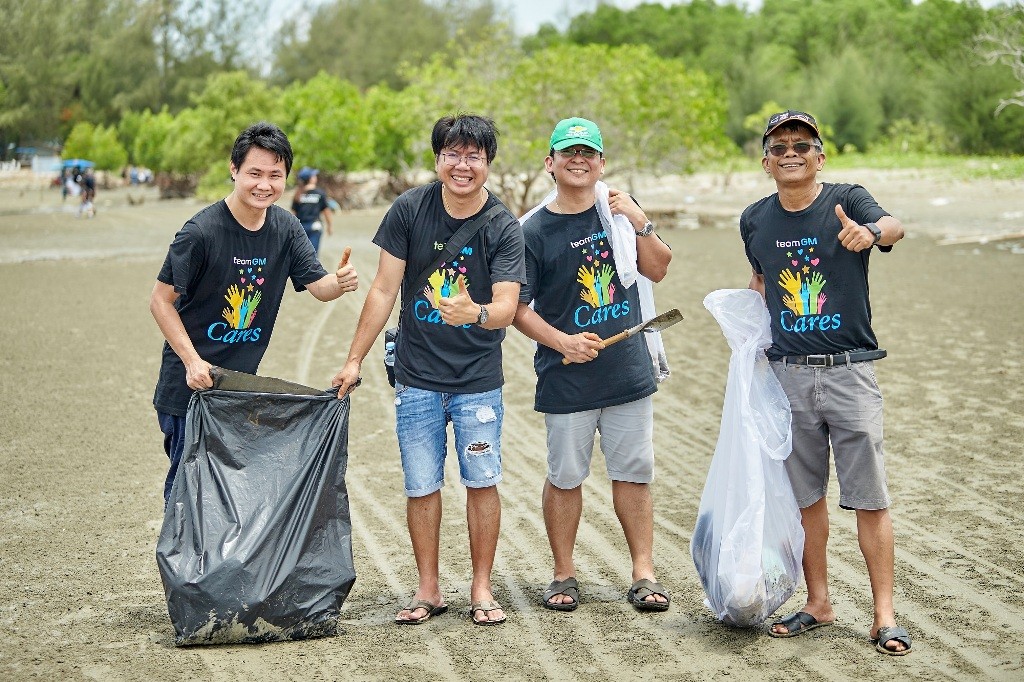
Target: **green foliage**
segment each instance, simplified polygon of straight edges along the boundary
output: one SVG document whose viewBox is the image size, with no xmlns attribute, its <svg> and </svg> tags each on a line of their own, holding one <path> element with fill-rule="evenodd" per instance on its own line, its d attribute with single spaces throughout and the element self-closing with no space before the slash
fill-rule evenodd
<svg viewBox="0 0 1024 682">
<path fill-rule="evenodd" d="M 547 153 L 551 130 L 559 119 L 579 115 L 597 121 L 605 138 L 609 172 L 625 173 L 686 171 L 695 159 L 708 160 L 735 150 L 723 134 L 726 104 L 721 86 L 703 72 L 687 69 L 679 60 L 659 58 L 649 47 L 628 45 L 612 48 L 605 45 L 558 45 L 527 55 L 512 44 L 495 40 L 468 50 L 453 60 L 445 53 L 410 75 L 421 105 L 424 140 L 434 119 L 445 112 L 468 111 L 494 117 L 500 129 L 511 133 L 500 137 L 498 154 L 490 175 L 513 210 L 525 209 L 536 182 L 544 175 L 543 160 Z M 575 76 L 567 78 L 567 64 Z"/>
<path fill-rule="evenodd" d="M 372 166 L 374 161 L 373 117 L 358 89 L 348 82 L 322 72 L 305 83 L 297 82 L 283 92 L 283 115 L 281 124 L 287 130 L 297 164 L 315 166 L 329 172 L 356 170 Z"/>
<path fill-rule="evenodd" d="M 458 36 L 461 44 L 475 43 L 482 34 L 491 31 L 501 16 L 492 0 L 448 0 L 444 2 L 430 2 L 426 0 L 335 0 L 319 6 L 309 21 L 308 35 L 304 35 L 298 19 L 287 21 L 281 32 L 275 58 L 275 78 L 280 83 L 310 79 L 321 70 L 365 88 L 380 83 L 399 89 L 407 84 L 399 72 L 404 65 L 421 65 L 434 54 L 442 51 L 450 40 Z"/>
<path fill-rule="evenodd" d="M 119 170 L 127 163 L 127 153 L 119 141 L 115 127 L 94 126 L 87 122 L 79 122 L 72 130 L 64 146 L 63 153 L 64 158 L 81 158 L 90 160 L 94 162 L 97 170 Z"/>
<path fill-rule="evenodd" d="M 422 139 L 415 137 L 421 128 L 421 122 L 417 117 L 417 107 L 412 90 L 395 91 L 384 85 L 369 88 L 365 96 L 365 106 L 367 111 L 372 113 L 373 167 L 387 171 L 395 178 L 411 169 L 416 163 L 416 149 L 418 144 L 422 144 Z"/>
<path fill-rule="evenodd" d="M 95 131 L 93 137 L 93 144 L 92 159 L 96 164 L 96 169 L 118 171 L 126 165 L 128 157 L 127 152 L 121 144 L 115 126 L 98 126 Z"/>
<path fill-rule="evenodd" d="M 899 119 L 891 124 L 885 136 L 871 146 L 870 152 L 881 154 L 941 154 L 950 153 L 953 149 L 953 139 L 941 125 L 928 121 L 913 121 L 909 119 Z"/>
<path fill-rule="evenodd" d="M 1017 91 L 1006 95 L 1001 101 L 996 113 L 1008 106 L 1024 107 L 1024 5 L 1017 4 L 1008 8 L 1000 15 L 994 19 L 989 27 L 975 38 L 977 53 L 987 64 L 1000 64 L 1009 68 L 1016 83 Z"/>
<path fill-rule="evenodd" d="M 75 125 L 64 144 L 63 151 L 63 156 L 69 158 L 82 158 L 91 160 L 90 155 L 92 151 L 92 142 L 96 127 L 92 124 L 87 122 L 82 122 Z"/>
<path fill-rule="evenodd" d="M 165 106 L 159 113 L 154 114 L 148 109 L 138 115 L 138 127 L 134 139 L 131 156 L 134 163 L 147 167 L 156 171 L 163 171 L 170 170 L 164 163 L 163 149 L 174 120 Z"/>
<path fill-rule="evenodd" d="M 151 167 L 183 174 L 199 173 L 218 163 L 226 164 L 234 141 L 240 131 L 258 120 L 280 121 L 283 117 L 281 93 L 242 71 L 215 74 L 209 77 L 203 90 L 193 98 L 194 106 L 179 112 L 170 125 L 161 150 L 162 157 L 160 165 Z"/>
<path fill-rule="evenodd" d="M 1014 87 L 1015 81 L 1009 68 L 1003 65 L 979 66 L 969 61 L 957 67 L 950 67 L 945 78 L 936 84 L 936 96 L 930 118 L 953 132 L 957 151 L 972 154 L 989 154 L 998 152 L 1018 154 L 1024 153 L 1024 107 L 1010 107 L 996 113 L 1002 98 Z"/>
<path fill-rule="evenodd" d="M 194 193 L 198 199 L 208 202 L 216 201 L 223 198 L 232 192 L 233 186 L 231 179 L 227 157 L 217 162 L 210 164 L 201 174 L 201 178 Z"/>
<path fill-rule="evenodd" d="M 666 7 L 646 2 L 628 11 L 602 3 L 593 11 L 574 18 L 564 36 L 576 44 L 646 44 L 662 57 L 677 57 L 722 79 L 728 100 L 727 134 L 737 145 L 758 146 L 744 129 L 744 120 L 770 100 L 782 103 L 781 108 L 814 109 L 833 130 L 840 149 L 864 149 L 880 139 L 895 121 L 906 118 L 936 123 L 955 131 L 953 120 L 978 128 L 964 136 L 961 151 L 986 149 L 1012 151 L 1018 148 L 998 121 L 980 116 L 978 111 L 993 107 L 988 88 L 955 89 L 946 85 L 978 73 L 982 82 L 991 86 L 996 72 L 972 58 L 973 37 L 998 18 L 1002 26 L 1009 23 L 1002 8 L 987 10 L 974 1 L 932 0 L 764 0 L 757 11 L 745 13 L 734 4 L 695 0 Z M 1024 15 L 1024 8 L 1017 4 L 1010 10 Z M 1010 43 L 1021 49 L 1024 37 Z M 1003 93 L 1003 100 L 1015 91 L 1010 88 Z"/>
<path fill-rule="evenodd" d="M 872 87 L 857 87 L 852 84 L 870 84 L 870 66 L 858 51 L 851 49 L 842 52 L 838 57 L 823 67 L 819 76 L 807 89 L 806 100 L 811 103 L 808 108 L 818 112 L 816 119 L 828 123 L 834 130 L 831 140 L 840 150 L 865 149 L 878 135 L 884 121 L 879 91 Z"/>
<path fill-rule="evenodd" d="M 0 0 L 0 141 L 61 139 L 83 120 L 106 130 L 113 126 L 133 162 L 181 174 L 202 174 L 225 160 L 235 134 L 256 119 L 272 120 L 287 130 L 301 162 L 339 173 L 375 166 L 398 176 L 416 165 L 432 165 L 428 136 L 431 124 L 443 113 L 465 110 L 491 115 L 504 133 L 492 177 L 523 201 L 544 177 L 541 167 L 548 132 L 556 119 L 578 113 L 598 120 L 609 139 L 610 173 L 685 171 L 695 158 L 714 164 L 737 145 L 758 153 L 761 124 L 746 125 L 751 115 L 788 108 L 812 110 L 824 126 L 826 151 L 834 160 L 837 150 L 945 150 L 976 153 L 1024 153 L 1024 106 L 1009 106 L 1024 99 L 1024 4 L 987 9 L 974 0 L 763 0 L 753 11 L 736 2 L 690 0 L 669 5 L 647 1 L 625 11 L 605 2 L 573 18 L 566 32 L 547 25 L 521 42 L 512 35 L 498 0 L 317 0 L 312 11 L 300 6 L 276 37 L 251 17 L 263 15 L 271 0 L 236 3 L 229 0 Z"/>
</svg>

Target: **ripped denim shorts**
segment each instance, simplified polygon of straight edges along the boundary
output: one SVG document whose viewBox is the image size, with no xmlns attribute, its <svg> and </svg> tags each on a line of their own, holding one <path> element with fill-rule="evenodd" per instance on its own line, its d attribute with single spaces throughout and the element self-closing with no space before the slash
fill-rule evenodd
<svg viewBox="0 0 1024 682">
<path fill-rule="evenodd" d="M 502 389 L 470 394 L 441 393 L 406 386 L 395 382 L 396 428 L 403 466 L 405 491 L 408 497 L 427 496 L 444 486 L 444 466 L 447 449 L 447 423 L 452 421 L 455 438 L 455 449 L 458 454 L 461 482 L 469 488 L 486 488 L 501 482 L 500 438 L 503 418 Z"/>
</svg>

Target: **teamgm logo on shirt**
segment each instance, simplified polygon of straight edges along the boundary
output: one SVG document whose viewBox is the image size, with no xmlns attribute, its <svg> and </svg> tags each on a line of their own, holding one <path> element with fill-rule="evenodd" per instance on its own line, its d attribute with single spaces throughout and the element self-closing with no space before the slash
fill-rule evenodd
<svg viewBox="0 0 1024 682">
<path fill-rule="evenodd" d="M 222 317 L 227 322 L 214 322 L 208 329 L 208 337 L 212 340 L 228 343 L 259 341 L 261 328 L 252 326 L 262 295 L 258 286 L 262 286 L 265 280 L 263 276 L 263 267 L 266 263 L 266 258 L 241 259 L 233 257 L 233 264 L 238 266 L 239 284 L 230 284 L 224 297 L 229 305 L 222 310 Z"/>
<path fill-rule="evenodd" d="M 800 240 L 790 241 L 777 241 L 776 247 L 787 249 L 786 255 L 792 268 L 784 268 L 779 276 L 778 286 L 788 293 L 782 295 L 782 302 L 788 310 L 783 310 L 780 315 L 780 325 L 785 331 L 799 333 L 809 332 L 817 330 L 824 331 L 839 328 L 841 324 L 840 313 L 824 314 L 825 305 L 828 298 L 823 290 L 827 281 L 817 269 L 820 263 L 820 258 L 815 253 L 817 238 L 805 238 Z"/>
<path fill-rule="evenodd" d="M 623 300 L 621 304 L 614 303 L 616 288 L 612 281 L 615 274 L 614 268 L 609 264 L 611 252 L 607 240 L 607 232 L 601 231 L 579 241 L 569 242 L 572 248 L 581 248 L 581 253 L 586 262 L 578 268 L 577 280 L 583 287 L 579 297 L 587 304 L 577 308 L 574 315 L 576 326 L 583 328 L 628 315 L 630 310 L 628 300 Z"/>
</svg>

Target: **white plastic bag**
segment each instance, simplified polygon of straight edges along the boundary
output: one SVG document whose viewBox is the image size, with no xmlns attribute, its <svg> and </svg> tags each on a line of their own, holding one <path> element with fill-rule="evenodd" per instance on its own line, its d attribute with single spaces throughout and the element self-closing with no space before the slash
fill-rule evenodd
<svg viewBox="0 0 1024 682">
<path fill-rule="evenodd" d="M 707 596 L 705 603 L 720 620 L 732 626 L 750 627 L 761 623 L 792 596 L 800 581 L 804 536 L 798 507 L 783 463 L 791 449 L 791 414 L 789 402 L 763 351 L 771 344 L 769 315 L 761 295 L 750 289 L 716 290 L 705 297 L 704 304 L 719 323 L 732 349 L 720 433 L 700 503 L 698 518 L 691 542 L 691 555 Z"/>
</svg>

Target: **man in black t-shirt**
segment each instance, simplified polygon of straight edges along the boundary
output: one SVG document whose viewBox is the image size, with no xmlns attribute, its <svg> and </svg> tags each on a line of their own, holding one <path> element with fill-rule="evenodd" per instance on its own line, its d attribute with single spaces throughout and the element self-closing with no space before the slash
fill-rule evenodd
<svg viewBox="0 0 1024 682">
<path fill-rule="evenodd" d="M 785 464 L 801 513 L 805 536 L 803 563 L 808 599 L 803 609 L 771 625 L 772 637 L 793 637 L 836 620 L 828 590 L 826 550 L 829 519 L 826 498 L 830 451 L 834 457 L 842 509 L 856 509 L 859 544 L 867 564 L 874 604 L 874 621 L 868 633 L 879 652 L 890 655 L 909 654 L 912 639 L 905 629 L 896 625 L 893 603 L 894 542 L 883 456 L 882 399 L 874 373 L 873 360 L 883 357 L 872 329 L 868 287 L 868 262 L 874 246 L 887 253 L 905 235 L 900 221 L 886 213 L 862 186 L 818 182 L 816 177 L 826 161 L 816 120 L 805 112 L 787 111 L 771 116 L 762 138 L 764 171 L 774 179 L 778 192 L 747 207 L 740 218 L 740 231 L 753 272 L 750 287 L 764 295 L 771 319 L 772 343 L 766 354 L 791 403 L 793 448 Z"/>
<path fill-rule="evenodd" d="M 642 333 L 605 348 L 601 340 L 641 323 L 639 280 L 626 287 L 617 267 L 625 262 L 612 246 L 614 224 L 603 225 L 598 203 L 604 199 L 612 221 L 623 221 L 624 239 L 635 243 L 636 262 L 627 266 L 656 283 L 665 277 L 672 251 L 655 233 L 643 210 L 629 194 L 612 189 L 599 193 L 604 166 L 603 140 L 597 125 L 586 119 L 572 118 L 559 121 L 552 134 L 545 167 L 555 180 L 556 195 L 524 219 L 528 284 L 521 289 L 514 325 L 538 344 L 534 362 L 537 375 L 535 410 L 546 414 L 548 471 L 541 499 L 554 563 L 554 579 L 543 595 L 542 605 L 552 610 L 573 611 L 579 604 L 579 587 L 572 555 L 582 511 L 582 483 L 588 475 L 596 431 L 600 431 L 615 508 L 631 554 L 633 583 L 627 598 L 638 610 L 663 611 L 669 607 L 670 594 L 655 578 L 653 559 L 653 507 L 649 485 L 653 477 L 653 394 L 656 390 L 654 370 Z"/>
<path fill-rule="evenodd" d="M 470 612 L 475 625 L 494 625 L 505 621 L 504 611 L 492 596 L 491 575 L 500 523 L 500 501 L 496 485 L 501 481 L 502 368 L 501 343 L 515 312 L 521 282 L 525 282 L 522 233 L 517 221 L 503 206 L 451 260 L 440 261 L 439 253 L 462 225 L 501 204 L 484 186 L 497 148 L 497 133 L 491 120 L 466 113 L 436 121 L 431 139 L 438 181 L 404 192 L 389 209 L 372 241 L 382 248 L 377 273 L 368 293 L 345 365 L 332 381 L 339 389 L 339 399 L 355 388 L 363 360 L 386 323 L 401 289 L 400 333 L 395 352 L 395 396 L 397 431 L 405 481 L 409 530 L 420 580 L 411 602 L 396 615 L 396 624 L 420 624 L 447 610 L 438 575 L 439 539 L 447 421 L 453 424 L 462 482 L 467 488 L 467 512 L 473 573 Z M 425 270 L 430 272 L 424 281 L 414 281 Z"/>
<path fill-rule="evenodd" d="M 214 386 L 209 370 L 214 366 L 255 374 L 270 339 L 287 280 L 291 279 L 297 291 L 308 290 L 320 301 L 330 301 L 358 288 L 358 277 L 345 252 L 336 272 L 329 275 L 318 260 L 296 217 L 273 203 L 281 198 L 292 161 L 292 151 L 286 136 L 278 127 L 263 121 L 244 130 L 235 141 L 228 167 L 235 187 L 227 198 L 207 207 L 190 219 L 173 239 L 151 295 L 150 308 L 166 340 L 154 401 L 170 465 L 164 488 L 164 500 L 168 498 L 182 453 L 186 411 L 193 391 Z"/>
</svg>

